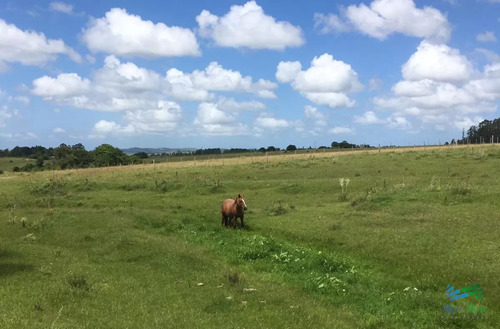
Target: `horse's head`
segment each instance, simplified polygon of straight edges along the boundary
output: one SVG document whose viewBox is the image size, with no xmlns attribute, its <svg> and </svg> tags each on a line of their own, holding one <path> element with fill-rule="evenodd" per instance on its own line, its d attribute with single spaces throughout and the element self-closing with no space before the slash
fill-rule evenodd
<svg viewBox="0 0 500 329">
<path fill-rule="evenodd" d="M 237 206 L 243 208 L 245 210 L 247 210 L 247 206 L 243 196 L 240 193 L 237 198 L 235 200 Z"/>
</svg>

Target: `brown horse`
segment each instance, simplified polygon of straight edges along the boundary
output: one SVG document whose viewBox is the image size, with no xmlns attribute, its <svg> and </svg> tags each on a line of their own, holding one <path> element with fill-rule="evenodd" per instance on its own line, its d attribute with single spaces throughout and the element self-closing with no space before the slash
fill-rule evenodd
<svg viewBox="0 0 500 329">
<path fill-rule="evenodd" d="M 247 206 L 243 196 L 240 194 L 234 199 L 226 199 L 222 204 L 221 209 L 222 221 L 222 225 L 236 227 L 237 225 L 237 218 L 240 218 L 241 223 L 241 227 L 244 227 L 244 210 L 247 210 Z"/>
</svg>

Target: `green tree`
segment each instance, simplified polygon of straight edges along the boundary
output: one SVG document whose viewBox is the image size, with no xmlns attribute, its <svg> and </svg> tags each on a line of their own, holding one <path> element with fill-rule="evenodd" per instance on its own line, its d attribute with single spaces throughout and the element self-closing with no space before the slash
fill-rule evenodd
<svg viewBox="0 0 500 329">
<path fill-rule="evenodd" d="M 85 150 L 85 148 L 83 144 L 79 143 L 76 144 L 71 147 L 74 150 Z"/>
<path fill-rule="evenodd" d="M 139 153 L 134 153 L 136 154 L 132 155 L 140 159 L 147 159 L 149 157 L 147 153 L 145 152 L 137 152 Z"/>
<path fill-rule="evenodd" d="M 268 152 L 273 152 L 277 151 L 277 148 L 273 146 L 269 146 L 267 149 Z"/>
<path fill-rule="evenodd" d="M 84 149 L 78 148 L 77 149 L 73 149 L 74 162 L 74 166 L 80 168 L 85 168 L 89 167 L 92 163 L 93 162 L 92 153 Z"/>
<path fill-rule="evenodd" d="M 75 160 L 72 148 L 67 145 L 63 143 L 58 147 L 54 149 L 54 151 L 55 163 L 62 169 L 66 169 L 74 167 L 75 161 Z"/>
<path fill-rule="evenodd" d="M 43 170 L 44 166 L 44 160 L 43 156 L 41 156 L 37 158 L 36 163 L 35 165 L 38 169 Z"/>
<path fill-rule="evenodd" d="M 286 151 L 293 151 L 297 150 L 297 147 L 296 146 L 291 144 L 292 145 L 288 145 L 286 149 Z"/>
<path fill-rule="evenodd" d="M 121 150 L 109 144 L 102 144 L 95 149 L 93 153 L 94 155 L 94 164 L 97 166 L 107 166 L 124 165 L 129 163 L 129 160 L 126 154 Z"/>
</svg>

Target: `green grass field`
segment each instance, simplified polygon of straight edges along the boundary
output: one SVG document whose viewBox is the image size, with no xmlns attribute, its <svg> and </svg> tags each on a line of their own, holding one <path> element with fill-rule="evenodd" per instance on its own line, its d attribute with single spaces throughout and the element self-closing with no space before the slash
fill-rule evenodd
<svg viewBox="0 0 500 329">
<path fill-rule="evenodd" d="M 23 158 L 15 157 L 0 157 L 0 170 L 4 171 L 12 171 L 14 167 L 22 167 L 30 163 L 34 164 L 36 160 L 34 159 Z"/>
<path fill-rule="evenodd" d="M 31 173 L 4 173 L 0 178 L 0 328 L 378 328 L 496 328 L 500 322 L 500 289 L 498 281 L 500 254 L 499 176 L 500 148 L 495 146 L 479 146 L 471 148 L 450 148 L 395 152 L 292 156 L 275 157 L 274 161 L 237 159 L 234 163 L 196 163 Z M 249 208 L 245 216 L 246 228 L 234 230 L 221 227 L 220 204 L 226 198 L 235 196 L 244 193 Z M 472 296 L 452 302 L 445 297 L 447 284 L 460 288 L 480 284 L 485 294 L 480 302 Z M 481 307 L 484 312 L 443 314 L 443 305 L 450 305 L 467 308 L 469 304 Z M 349 185 L 340 186 L 339 178 L 349 179 Z"/>
</svg>

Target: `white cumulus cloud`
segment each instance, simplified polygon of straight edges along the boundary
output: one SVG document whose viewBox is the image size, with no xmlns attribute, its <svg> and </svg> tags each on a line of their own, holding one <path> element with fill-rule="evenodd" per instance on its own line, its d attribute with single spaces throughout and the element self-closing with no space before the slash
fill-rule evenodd
<svg viewBox="0 0 500 329">
<path fill-rule="evenodd" d="M 116 55 L 127 56 L 134 56 L 150 58 L 177 56 L 196 56 L 200 55 L 199 47 L 194 33 L 190 29 L 175 26 L 171 27 L 161 23 L 154 23 L 148 20 L 143 20 L 140 16 L 129 14 L 125 9 L 117 8 L 113 8 L 105 14 L 105 18 L 91 19 L 87 27 L 83 32 L 81 36 L 83 41 L 92 52 L 103 52 Z"/>
<path fill-rule="evenodd" d="M 308 105 L 307 104 L 304 108 L 304 113 L 306 118 L 311 119 L 318 121 L 324 121 L 326 120 L 326 116 L 322 113 L 315 107 Z"/>
<path fill-rule="evenodd" d="M 94 83 L 101 88 L 106 88 L 112 91 L 115 90 L 121 90 L 127 93 L 138 93 L 158 89 L 160 88 L 163 79 L 158 73 L 139 67 L 135 64 L 130 62 L 122 63 L 114 56 L 106 56 L 103 68 L 99 69 L 94 75 Z"/>
<path fill-rule="evenodd" d="M 291 122 L 288 121 L 284 119 L 280 119 L 274 118 L 271 114 L 267 113 L 263 113 L 258 117 L 256 118 L 255 122 L 255 126 L 265 129 L 269 129 L 273 130 L 287 128 L 291 126 Z"/>
<path fill-rule="evenodd" d="M 338 33 L 347 31 L 351 29 L 357 30 L 366 35 L 382 40 L 394 33 L 400 33 L 405 35 L 439 41 L 445 41 L 449 40 L 451 32 L 451 27 L 445 15 L 435 8 L 428 6 L 422 8 L 418 8 L 413 0 L 374 0 L 368 6 L 363 3 L 359 5 L 351 5 L 344 9 L 342 13 L 342 17 L 335 14 L 326 14 L 317 13 L 315 16 L 315 25 L 321 32 L 326 33 L 333 32 Z"/>
<path fill-rule="evenodd" d="M 34 87 L 32 91 L 35 95 L 41 96 L 49 100 L 58 97 L 64 98 L 68 97 L 81 95 L 87 92 L 90 88 L 90 80 L 81 78 L 77 73 L 63 73 L 54 78 L 48 76 L 44 76 L 33 81 L 33 85 Z"/>
<path fill-rule="evenodd" d="M 198 107 L 197 116 L 194 121 L 194 124 L 201 127 L 203 134 L 210 135 L 220 135 L 224 136 L 235 135 L 248 135 L 249 133 L 248 128 L 240 122 L 238 122 L 236 114 L 226 112 L 218 108 L 218 105 L 213 103 L 201 103 Z"/>
<path fill-rule="evenodd" d="M 12 24 L 8 24 L 5 20 L 0 19 L 0 72 L 6 71 L 8 62 L 17 62 L 26 65 L 35 65 L 40 66 L 57 59 L 58 55 L 66 55 L 76 62 L 81 62 L 81 56 L 70 47 L 68 47 L 61 39 L 47 39 L 43 33 L 39 33 L 35 31 L 24 31 Z"/>
<path fill-rule="evenodd" d="M 465 56 L 461 55 L 459 51 L 442 44 L 433 44 L 426 41 L 422 41 L 417 50 L 402 67 L 402 74 L 404 79 L 413 81 L 417 80 L 428 79 L 441 82 L 462 82 L 468 80 L 473 72 L 472 65 Z"/>
<path fill-rule="evenodd" d="M 210 100 L 214 96 L 207 91 L 245 92 L 254 94 L 262 98 L 276 98 L 273 90 L 277 88 L 277 84 L 268 80 L 260 79 L 256 82 L 249 76 L 243 76 L 240 72 L 226 69 L 216 62 L 212 62 L 203 70 L 196 70 L 189 74 L 176 69 L 172 69 L 167 72 L 166 80 L 170 84 L 165 92 L 173 97 L 177 99 L 191 100 Z"/>
<path fill-rule="evenodd" d="M 278 64 L 277 71 L 275 75 L 277 80 L 282 83 L 289 83 L 293 81 L 298 75 L 301 71 L 302 67 L 300 62 L 296 61 L 292 62 L 281 62 Z"/>
<path fill-rule="evenodd" d="M 252 49 L 265 49 L 282 50 L 288 47 L 297 47 L 303 45 L 304 41 L 301 28 L 284 21 L 276 21 L 275 18 L 265 14 L 262 8 L 254 1 L 250 1 L 243 5 L 233 5 L 225 16 L 219 17 L 211 13 L 207 10 L 203 10 L 196 18 L 199 28 L 199 32 L 202 37 L 213 39 L 218 46 L 239 48 L 244 47 Z"/>
<path fill-rule="evenodd" d="M 490 113 L 496 111 L 497 107 L 495 102 L 500 99 L 500 64 L 490 64 L 485 66 L 483 72 L 476 71 L 469 60 L 457 50 L 443 44 L 433 44 L 423 40 L 415 52 L 402 67 L 402 80 L 395 84 L 392 88 L 393 95 L 388 97 L 377 97 L 373 99 L 373 103 L 377 108 L 394 112 L 389 119 L 378 119 L 373 112 L 367 112 L 364 116 L 355 118 L 355 122 L 370 124 L 384 124 L 390 128 L 405 129 L 410 129 L 412 125 L 408 118 L 413 118 L 423 125 L 430 125 L 439 130 L 456 129 L 471 121 L 464 118 L 481 117 L 483 113 Z"/>
<path fill-rule="evenodd" d="M 332 108 L 343 107 L 352 107 L 356 103 L 347 96 L 348 93 L 360 91 L 364 88 L 359 81 L 357 73 L 352 69 L 350 65 L 341 61 L 333 59 L 332 55 L 326 53 L 318 57 L 314 57 L 308 70 L 302 70 L 299 62 L 280 62 L 277 67 L 276 78 L 282 82 L 290 82 L 292 87 L 312 102 L 318 104 L 326 105 Z"/>
</svg>

